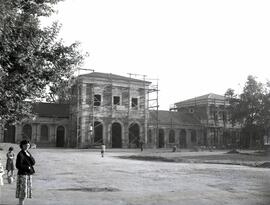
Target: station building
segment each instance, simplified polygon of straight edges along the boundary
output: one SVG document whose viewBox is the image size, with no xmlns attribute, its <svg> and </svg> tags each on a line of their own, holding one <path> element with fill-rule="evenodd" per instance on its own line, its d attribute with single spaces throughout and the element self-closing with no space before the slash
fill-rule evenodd
<svg viewBox="0 0 270 205">
<path fill-rule="evenodd" d="M 158 109 L 158 104 L 152 107 L 150 105 L 151 97 L 151 93 L 158 92 L 158 88 L 152 85 L 152 82 L 146 80 L 106 73 L 95 72 L 78 76 L 72 88 L 72 96 L 70 104 L 37 103 L 33 105 L 33 111 L 36 115 L 35 119 L 28 120 L 16 125 L 7 125 L 0 129 L 0 142 L 17 142 L 24 138 L 28 138 L 39 146 L 68 147 L 85 148 L 94 147 L 103 143 L 109 148 L 134 148 L 138 147 L 140 142 L 144 143 L 144 147 L 155 148 L 170 148 L 174 146 L 181 148 L 191 148 L 201 146 L 209 146 L 222 147 L 232 143 L 235 138 L 224 134 L 230 132 L 237 136 L 239 132 L 228 123 L 226 112 L 226 107 L 228 104 L 223 96 L 214 94 L 209 94 L 188 100 L 175 103 L 173 108 L 167 111 Z"/>
</svg>

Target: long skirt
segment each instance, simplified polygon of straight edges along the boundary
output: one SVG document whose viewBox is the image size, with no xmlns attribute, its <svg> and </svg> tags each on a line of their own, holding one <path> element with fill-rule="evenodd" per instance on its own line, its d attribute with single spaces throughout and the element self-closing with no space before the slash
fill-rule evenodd
<svg viewBox="0 0 270 205">
<path fill-rule="evenodd" d="M 9 159 L 7 159 L 6 165 L 6 169 L 7 171 L 14 170 L 14 165 L 13 160 Z"/>
<path fill-rule="evenodd" d="M 30 175 L 17 175 L 17 179 L 16 194 L 16 198 L 22 198 L 20 199 L 28 198 L 32 198 L 32 176 Z"/>
</svg>

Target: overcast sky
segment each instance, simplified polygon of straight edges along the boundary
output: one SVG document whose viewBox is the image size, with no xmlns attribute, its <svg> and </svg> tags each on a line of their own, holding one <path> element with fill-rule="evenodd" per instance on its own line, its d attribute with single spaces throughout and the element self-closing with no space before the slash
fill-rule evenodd
<svg viewBox="0 0 270 205">
<path fill-rule="evenodd" d="M 91 55 L 86 59 L 84 67 L 92 69 L 98 72 L 112 73 L 127 76 L 129 72 L 144 75 L 152 79 L 159 78 L 159 97 L 160 109 L 168 110 L 173 103 L 209 93 L 214 93 L 223 95 L 228 88 L 234 88 L 239 94 L 249 75 L 257 76 L 260 82 L 265 83 L 270 77 L 270 1 L 250 0 L 134 0 L 66 0 L 57 6 L 58 14 L 49 20 L 58 19 L 62 26 L 60 35 L 67 44 L 79 40 L 82 44 L 82 49 Z"/>
</svg>

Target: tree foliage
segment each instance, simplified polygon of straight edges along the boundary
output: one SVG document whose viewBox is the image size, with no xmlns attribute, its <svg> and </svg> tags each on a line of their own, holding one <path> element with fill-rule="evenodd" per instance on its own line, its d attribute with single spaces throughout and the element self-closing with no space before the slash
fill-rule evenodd
<svg viewBox="0 0 270 205">
<path fill-rule="evenodd" d="M 46 98 L 46 101 L 49 102 L 54 103 L 69 104 L 71 103 L 72 93 L 71 94 L 72 85 L 74 85 L 75 77 L 74 79 L 74 76 L 67 80 L 62 80 L 61 82 L 53 83 L 51 84 L 50 89 Z"/>
<path fill-rule="evenodd" d="M 54 89 L 55 92 L 49 92 L 56 94 L 57 87 L 61 86 L 69 80 L 73 73 L 74 69 L 82 63 L 84 57 L 79 50 L 79 43 L 77 42 L 67 46 L 62 41 L 57 39 L 60 28 L 59 24 L 55 22 L 50 26 L 42 28 L 40 24 L 40 17 L 49 17 L 54 11 L 53 6 L 62 0 L 0 0 L 0 79 L 0 121 L 5 122 L 10 121 L 14 122 L 19 121 L 24 118 L 31 115 L 31 102 L 43 98 L 48 98 L 48 88 Z"/>
<path fill-rule="evenodd" d="M 232 89 L 230 88 L 226 91 L 225 96 L 225 98 L 228 100 L 229 104 L 228 108 L 227 109 L 227 113 L 228 111 L 229 118 L 228 118 L 230 122 L 233 126 L 237 123 L 238 119 L 237 114 L 238 112 L 237 111 L 239 103 L 239 99 L 237 98 L 237 94 L 234 93 L 236 92 Z"/>
<path fill-rule="evenodd" d="M 225 95 L 229 101 L 230 105 L 228 109 L 231 117 L 231 121 L 233 124 L 237 123 L 242 125 L 242 131 L 248 139 L 248 143 L 252 143 L 249 141 L 261 140 L 261 138 L 265 132 L 267 127 L 269 127 L 270 119 L 269 120 L 270 112 L 270 91 L 269 93 L 270 84 L 268 81 L 266 85 L 264 85 L 256 80 L 256 77 L 252 76 L 248 76 L 247 80 L 243 89 L 242 93 L 238 95 L 234 93 L 234 90 L 228 89 Z"/>
</svg>

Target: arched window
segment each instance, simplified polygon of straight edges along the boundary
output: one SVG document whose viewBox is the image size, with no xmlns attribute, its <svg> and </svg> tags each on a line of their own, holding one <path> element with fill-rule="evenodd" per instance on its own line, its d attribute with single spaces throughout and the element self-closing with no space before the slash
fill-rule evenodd
<svg viewBox="0 0 270 205">
<path fill-rule="evenodd" d="M 175 131 L 171 129 L 169 133 L 169 143 L 175 143 Z"/>
<path fill-rule="evenodd" d="M 15 142 L 15 135 L 16 129 L 14 125 L 10 125 L 6 124 L 5 126 L 4 133 L 4 142 L 16 143 Z"/>
<path fill-rule="evenodd" d="M 31 125 L 27 124 L 23 126 L 23 131 L 22 136 L 23 134 L 23 139 L 26 139 L 31 140 L 32 136 L 32 129 Z"/>
<path fill-rule="evenodd" d="M 140 133 L 140 129 L 138 124 L 136 123 L 132 123 L 131 125 L 130 123 L 129 130 L 129 147 L 133 148 L 135 147 L 139 147 Z"/>
<path fill-rule="evenodd" d="M 41 141 L 48 141 L 48 132 L 49 134 L 48 130 L 48 126 L 46 125 L 42 125 L 41 128 Z"/>
<path fill-rule="evenodd" d="M 56 141 L 56 147 L 64 147 L 65 141 L 65 128 L 63 126 L 59 126 L 58 128 L 57 126 Z"/>
<path fill-rule="evenodd" d="M 164 137 L 164 130 L 163 129 L 159 129 L 158 134 L 158 148 L 164 148 L 165 144 Z"/>
<path fill-rule="evenodd" d="M 181 129 L 179 135 L 179 146 L 182 148 L 186 148 L 187 146 L 186 134 L 186 130 L 185 129 Z"/>
<path fill-rule="evenodd" d="M 197 130 L 191 130 L 191 141 L 192 143 L 196 143 L 197 142 L 196 131 Z"/>
<path fill-rule="evenodd" d="M 147 133 L 148 139 L 148 143 L 152 143 L 152 133 L 151 129 L 148 129 L 148 135 Z"/>
</svg>

